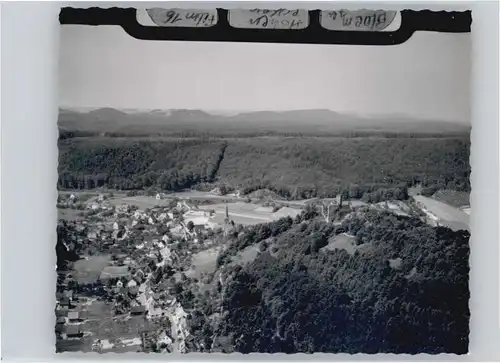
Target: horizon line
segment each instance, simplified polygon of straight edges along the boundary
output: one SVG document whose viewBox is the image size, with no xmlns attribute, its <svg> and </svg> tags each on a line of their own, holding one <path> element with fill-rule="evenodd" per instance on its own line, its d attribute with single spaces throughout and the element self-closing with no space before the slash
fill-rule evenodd
<svg viewBox="0 0 500 363">
<path fill-rule="evenodd" d="M 102 106 L 74 106 L 62 105 L 57 107 L 59 111 L 64 110 L 72 110 L 80 112 L 86 111 L 87 112 L 103 109 L 111 109 L 124 112 L 129 111 L 143 112 L 148 111 L 175 111 L 179 110 L 186 111 L 199 111 L 214 115 L 234 116 L 240 114 L 249 113 L 268 112 L 281 113 L 299 111 L 326 111 L 342 115 L 373 119 L 387 116 L 396 117 L 394 116 L 406 117 L 421 121 L 445 122 L 465 125 L 471 127 L 470 121 L 462 120 L 455 120 L 415 116 L 399 112 L 389 113 L 361 113 L 354 111 L 340 111 L 327 108 L 305 108 L 281 110 L 271 109 L 228 109 L 224 110 L 195 108 L 144 108 L 124 107 Z"/>
</svg>

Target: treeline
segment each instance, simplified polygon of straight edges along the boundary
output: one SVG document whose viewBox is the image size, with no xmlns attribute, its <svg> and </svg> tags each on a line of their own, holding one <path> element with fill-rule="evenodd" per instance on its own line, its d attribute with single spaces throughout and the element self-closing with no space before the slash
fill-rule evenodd
<svg viewBox="0 0 500 363">
<path fill-rule="evenodd" d="M 172 125 L 170 130 L 165 130 L 168 126 L 157 127 L 151 126 L 147 126 L 142 128 L 132 127 L 129 131 L 125 126 L 122 130 L 114 131 L 103 131 L 87 130 L 71 128 L 60 128 L 59 134 L 60 139 L 97 136 L 112 138 L 135 137 L 170 137 L 193 138 L 243 138 L 266 137 L 310 137 L 365 138 L 370 137 L 403 139 L 424 138 L 468 138 L 469 134 L 462 132 L 449 132 L 445 134 L 441 132 L 399 132 L 375 130 L 339 131 L 324 131 L 320 132 L 312 131 L 292 132 L 285 130 L 258 130 L 231 129 L 226 126 L 209 130 L 190 129 L 188 128 L 183 129 L 182 125 Z"/>
<path fill-rule="evenodd" d="M 379 199 L 378 190 L 409 187 L 420 183 L 422 187 L 470 191 L 469 140 L 461 138 L 392 139 L 388 138 L 316 138 L 312 137 L 216 139 L 205 138 L 197 139 L 151 139 L 89 138 L 60 140 L 59 179 L 59 188 L 85 188 L 106 187 L 126 190 L 157 189 L 176 191 L 188 188 L 209 188 L 223 185 L 228 190 L 240 190 L 244 195 L 260 189 L 267 189 L 286 199 L 306 199 L 316 197 L 332 197 L 340 193 L 353 198 L 360 198 L 367 193 L 369 198 Z"/>
<path fill-rule="evenodd" d="M 98 136 L 99 134 L 98 132 L 81 130 L 69 130 L 59 128 L 59 138 L 60 140 L 64 140 L 79 137 L 85 137 Z"/>
<path fill-rule="evenodd" d="M 367 203 L 378 203 L 383 201 L 392 200 L 408 200 L 408 187 L 402 187 L 400 188 L 393 188 L 379 189 L 373 192 L 364 193 L 361 199 Z"/>
<path fill-rule="evenodd" d="M 294 221 L 273 238 L 272 246 L 247 265 L 233 267 L 224 295 L 224 317 L 215 331 L 216 336 L 222 337 L 215 346 L 224 351 L 275 353 L 321 352 L 336 353 L 427 353 L 431 354 L 448 353 L 464 354 L 468 352 L 469 292 L 468 284 L 469 262 L 468 231 L 454 232 L 444 227 L 432 228 L 416 218 L 399 217 L 385 212 L 367 210 L 357 214 L 341 226 L 332 226 L 314 218 Z M 345 231 L 355 236 L 357 246 L 353 255 L 343 250 L 324 250 L 330 238 Z M 252 227 L 250 234 L 254 243 L 269 235 Z M 390 259 L 400 259 L 400 266 L 391 266 Z"/>
</svg>

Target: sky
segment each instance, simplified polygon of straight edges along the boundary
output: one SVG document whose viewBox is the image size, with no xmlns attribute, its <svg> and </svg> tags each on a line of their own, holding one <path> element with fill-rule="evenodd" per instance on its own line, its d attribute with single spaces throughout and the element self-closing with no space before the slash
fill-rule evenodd
<svg viewBox="0 0 500 363">
<path fill-rule="evenodd" d="M 417 32 L 404 44 L 392 46 L 319 45 L 239 43 L 144 41 L 133 38 L 117 26 L 98 26 L 64 25 L 61 29 L 59 72 L 59 98 L 61 107 L 102 107 L 146 109 L 195 109 L 233 112 L 238 111 L 314 109 L 325 109 L 362 115 L 403 114 L 418 118 L 470 123 L 470 34 Z"/>
</svg>

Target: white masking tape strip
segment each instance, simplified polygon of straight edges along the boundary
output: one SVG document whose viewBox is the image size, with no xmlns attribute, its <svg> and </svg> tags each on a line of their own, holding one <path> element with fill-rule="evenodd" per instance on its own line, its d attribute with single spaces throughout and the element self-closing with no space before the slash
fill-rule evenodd
<svg viewBox="0 0 500 363">
<path fill-rule="evenodd" d="M 217 9 L 184 9 L 174 8 L 170 9 L 154 8 L 148 9 L 137 9 L 137 20 L 141 25 L 148 26 L 171 27 L 210 27 L 216 25 L 218 20 Z"/>
<path fill-rule="evenodd" d="M 388 28 L 393 22 L 399 12 L 395 11 L 375 10 L 361 9 L 363 10 L 351 11 L 347 10 L 323 11 L 321 12 L 320 19 L 321 26 L 328 30 L 345 31 L 382 31 Z"/>
<path fill-rule="evenodd" d="M 287 30 L 306 29 L 309 24 L 309 14 L 307 10 L 291 9 L 235 9 L 233 10 L 229 10 L 228 18 L 230 26 L 237 28 L 262 29 L 289 29 Z"/>
</svg>

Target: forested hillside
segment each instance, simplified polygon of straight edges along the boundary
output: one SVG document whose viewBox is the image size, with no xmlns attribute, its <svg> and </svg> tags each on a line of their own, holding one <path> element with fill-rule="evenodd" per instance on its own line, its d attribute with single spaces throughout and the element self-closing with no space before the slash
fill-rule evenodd
<svg viewBox="0 0 500 363">
<path fill-rule="evenodd" d="M 223 292 L 223 308 L 222 319 L 215 329 L 204 326 L 196 333 L 200 339 L 207 339 L 207 333 L 214 329 L 216 349 L 227 352 L 276 352 L 411 353 L 466 353 L 468 348 L 469 295 L 468 282 L 469 261 L 468 231 L 455 232 L 443 227 L 433 228 L 423 223 L 417 218 L 399 217 L 385 212 L 364 210 L 354 214 L 339 226 L 324 223 L 309 212 L 294 220 L 287 218 L 270 224 L 247 228 L 232 239 L 231 246 L 224 258 L 218 261 L 227 276 Z M 330 250 L 325 248 L 330 238 L 346 231 L 355 237 L 356 251 L 351 254 L 342 249 Z M 254 261 L 245 265 L 226 265 L 242 248 L 259 243 L 261 252 Z"/>
<path fill-rule="evenodd" d="M 128 138 L 83 137 L 59 140 L 59 188 L 91 188 L 104 186 L 126 190 L 151 188 L 174 191 L 186 188 L 225 184 L 229 189 L 236 188 L 246 193 L 263 188 L 269 189 L 288 199 L 298 199 L 319 196 L 332 196 L 340 192 L 346 192 L 352 197 L 359 198 L 366 192 L 372 192 L 377 189 L 404 185 L 409 186 L 419 183 L 439 189 L 444 188 L 469 192 L 469 151 L 470 145 L 468 137 L 442 138 L 386 138 L 376 137 L 354 138 L 331 137 L 327 138 L 302 137 L 210 138 Z"/>
<path fill-rule="evenodd" d="M 105 186 L 111 188 L 127 190 L 153 187 L 165 190 L 178 190 L 186 188 L 190 188 L 202 183 L 215 181 L 220 162 L 224 153 L 226 143 L 222 141 L 209 141 L 202 139 L 176 139 L 150 140 L 96 138 L 82 138 L 71 140 L 64 140 L 59 142 L 59 186 L 63 188 L 92 188 Z"/>
<path fill-rule="evenodd" d="M 434 185 L 447 186 L 451 189 L 469 190 L 469 142 L 464 139 L 430 139 L 426 138 L 410 139 L 364 138 L 255 138 L 243 139 L 229 143 L 218 174 L 219 179 L 235 186 L 244 186 L 247 192 L 263 187 L 274 189 L 281 195 L 296 198 L 305 198 L 330 195 L 349 189 L 353 197 L 361 197 L 364 192 L 371 191 L 370 187 L 385 187 L 399 185 L 411 185 L 421 182 L 425 185 Z"/>
</svg>

